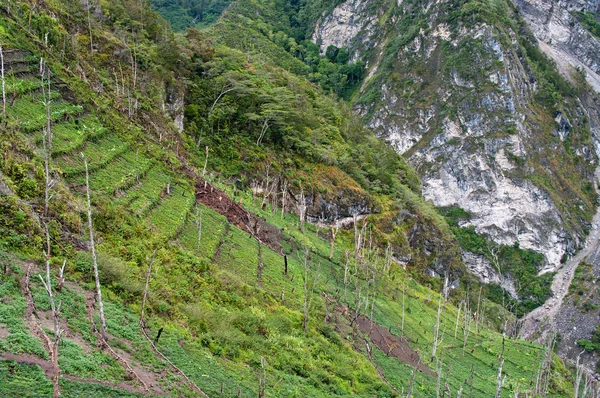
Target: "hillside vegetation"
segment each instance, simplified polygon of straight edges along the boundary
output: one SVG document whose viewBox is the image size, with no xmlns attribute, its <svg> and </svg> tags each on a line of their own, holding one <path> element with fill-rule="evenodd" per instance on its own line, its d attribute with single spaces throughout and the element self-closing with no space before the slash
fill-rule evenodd
<svg viewBox="0 0 600 398">
<path fill-rule="evenodd" d="M 53 389 L 53 344 L 55 333 L 52 305 L 41 277 L 48 257 L 55 303 L 59 303 L 58 388 L 63 396 L 266 396 L 270 397 L 401 396 L 429 397 L 443 394 L 479 396 L 514 396 L 516 392 L 573 396 L 571 374 L 548 347 L 504 336 L 514 321 L 504 309 L 482 298 L 486 293 L 464 273 L 458 243 L 445 219 L 419 195 L 419 180 L 404 159 L 366 130 L 343 103 L 295 71 L 284 68 L 266 52 L 244 52 L 227 46 L 217 26 L 210 34 L 192 30 L 176 36 L 145 1 L 92 1 L 1 2 L 0 37 L 5 68 L 6 106 L 1 118 L 0 213 L 0 396 L 51 396 Z M 87 212 L 86 179 L 91 193 L 91 212 L 107 330 L 104 336 L 95 286 Z M 342 213 L 352 214 L 339 230 L 329 224 Z M 44 146 L 44 131 L 53 133 L 52 147 Z M 45 147 L 48 153 L 49 175 L 45 174 Z M 44 199 L 47 186 L 50 192 L 47 212 Z M 444 289 L 444 275 L 454 288 Z M 61 267 L 64 263 L 65 280 L 61 287 Z M 335 207 L 339 214 L 325 213 Z"/>
</svg>

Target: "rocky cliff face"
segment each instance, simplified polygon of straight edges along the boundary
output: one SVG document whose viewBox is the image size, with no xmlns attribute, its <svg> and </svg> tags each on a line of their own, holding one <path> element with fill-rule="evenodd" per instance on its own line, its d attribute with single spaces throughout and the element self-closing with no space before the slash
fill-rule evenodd
<svg viewBox="0 0 600 398">
<path fill-rule="evenodd" d="M 517 0 L 516 3 L 529 26 L 539 41 L 542 50 L 555 61 L 560 71 L 566 76 L 570 76 L 574 68 L 580 68 L 586 71 L 588 83 L 596 90 L 600 92 L 600 41 L 592 35 L 580 24 L 572 12 L 583 10 L 596 13 L 600 10 L 600 2 L 596 0 Z"/>
<path fill-rule="evenodd" d="M 559 348 L 562 355 L 574 359 L 582 349 L 576 343 L 581 338 L 590 339 L 598 323 L 600 297 L 595 288 L 600 270 L 596 231 L 585 241 L 596 207 L 594 172 L 600 151 L 600 102 L 594 91 L 600 91 L 600 42 L 579 23 L 575 11 L 599 12 L 600 4 L 598 0 L 518 0 L 515 4 L 505 3 L 492 10 L 477 10 L 468 2 L 441 2 L 423 1 L 374 4 L 359 0 L 348 0 L 320 19 L 313 38 L 323 51 L 330 45 L 350 48 L 355 59 L 363 58 L 369 71 L 354 105 L 371 127 L 411 160 L 421 175 L 424 196 L 438 206 L 458 206 L 468 211 L 472 217 L 463 225 L 473 225 L 477 232 L 487 234 L 498 243 L 518 245 L 545 254 L 546 262 L 540 272 L 561 270 L 552 286 L 553 298 L 524 321 L 532 337 L 557 332 L 562 336 Z M 486 259 L 465 251 L 463 260 L 469 270 L 478 276 L 482 282 L 499 284 L 514 297 L 520 296 L 510 275 L 502 275 Z M 587 281 L 578 281 L 575 271 L 583 255 L 565 261 L 583 248 L 591 270 Z M 589 368 L 594 368 L 597 354 L 581 358 Z M 550 101 L 547 96 L 549 81 L 556 89 Z M 556 64 L 545 61 L 542 52 Z"/>
<path fill-rule="evenodd" d="M 426 1 L 382 3 L 348 0 L 320 19 L 312 39 L 324 50 L 329 44 L 348 47 L 356 57 L 365 60 L 369 72 L 354 105 L 371 127 L 409 158 L 421 175 L 424 196 L 438 206 L 459 206 L 473 215 L 465 225 L 473 225 L 477 232 L 487 234 L 497 243 L 514 244 L 543 253 L 546 259 L 543 271 L 555 270 L 566 256 L 573 255 L 582 245 L 595 209 L 595 198 L 589 187 L 597 159 L 594 147 L 595 139 L 588 123 L 588 111 L 575 94 L 544 103 L 541 99 L 546 83 L 540 72 L 540 63 L 524 47 L 537 45 L 512 4 L 499 2 L 489 10 L 476 9 L 475 3 Z M 585 70 L 600 66 L 595 60 L 600 52 L 586 51 L 582 43 L 579 52 L 587 54 Z M 589 38 L 586 32 L 572 28 Z"/>
</svg>

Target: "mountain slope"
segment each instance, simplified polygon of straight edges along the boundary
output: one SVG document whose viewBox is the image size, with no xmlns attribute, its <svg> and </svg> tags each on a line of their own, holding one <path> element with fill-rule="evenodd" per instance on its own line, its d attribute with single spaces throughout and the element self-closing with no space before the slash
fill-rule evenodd
<svg viewBox="0 0 600 398">
<path fill-rule="evenodd" d="M 503 338 L 496 323 L 507 312 L 481 297 L 480 286 L 466 276 L 460 262 L 458 244 L 444 218 L 419 195 L 419 180 L 406 162 L 361 125 L 348 108 L 305 79 L 275 65 L 264 53 L 251 54 L 213 43 L 215 37 L 191 30 L 184 36 L 173 35 L 160 18 L 139 1 L 89 2 L 3 3 L 0 23 L 5 57 L 7 104 L 3 122 L 0 198 L 0 254 L 2 259 L 0 314 L 0 390 L 4 395 L 49 396 L 53 326 L 48 297 L 37 274 L 42 273 L 46 224 L 50 236 L 51 278 L 57 300 L 62 302 L 59 319 L 62 335 L 58 345 L 59 387 L 64 396 L 214 395 L 323 396 L 361 396 L 434 395 L 442 382 L 451 393 L 469 389 L 485 397 L 497 392 L 498 354 L 503 353 L 505 384 L 500 386 L 501 396 L 543 388 L 561 397 L 574 394 L 569 373 L 549 349 L 534 343 Z M 95 299 L 85 193 L 86 171 L 81 152 L 89 163 L 92 215 L 108 331 L 105 338 L 99 331 L 98 303 Z M 47 212 L 43 211 L 45 181 L 42 133 L 49 125 L 54 137 L 50 160 L 51 193 Z M 50 70 L 48 109 L 39 76 L 43 58 Z M 425 276 L 446 273 L 455 288 L 449 292 L 441 278 Z M 387 344 L 391 339 L 410 353 L 404 357 Z M 66 281 L 56 292 L 64 260 Z M 145 296 L 144 318 L 139 318 Z M 336 221 L 348 227 L 335 229 Z"/>
</svg>

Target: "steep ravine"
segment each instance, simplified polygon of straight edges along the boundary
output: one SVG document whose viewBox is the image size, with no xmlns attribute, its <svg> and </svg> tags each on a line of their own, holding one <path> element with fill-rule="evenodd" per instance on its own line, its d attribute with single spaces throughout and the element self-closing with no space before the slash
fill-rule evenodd
<svg viewBox="0 0 600 398">
<path fill-rule="evenodd" d="M 519 336 L 524 338 L 541 342 L 545 341 L 549 334 L 558 331 L 558 327 L 556 318 L 562 306 L 564 299 L 567 295 L 576 270 L 582 261 L 586 261 L 590 256 L 600 254 L 600 208 L 594 216 L 591 230 L 584 247 L 572 258 L 567 261 L 558 271 L 552 283 L 552 296 L 546 300 L 544 304 L 524 316 L 521 320 L 521 324 L 519 332 Z M 600 178 L 600 166 L 595 173 Z"/>
</svg>

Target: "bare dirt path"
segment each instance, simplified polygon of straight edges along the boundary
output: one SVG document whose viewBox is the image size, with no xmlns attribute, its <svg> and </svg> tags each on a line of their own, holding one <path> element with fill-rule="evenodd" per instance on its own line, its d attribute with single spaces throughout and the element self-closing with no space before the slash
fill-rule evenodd
<svg viewBox="0 0 600 398">
<path fill-rule="evenodd" d="M 412 348 L 407 340 L 400 336 L 392 335 L 390 331 L 367 318 L 363 316 L 359 316 L 356 323 L 360 331 L 368 335 L 373 343 L 382 351 L 387 355 L 398 359 L 403 362 L 416 368 L 423 373 L 435 376 L 437 374 L 428 367 L 422 363 L 418 352 Z"/>
<path fill-rule="evenodd" d="M 592 227 L 583 249 L 579 251 L 576 255 L 565 263 L 558 271 L 553 280 L 551 288 L 552 296 L 546 300 L 544 304 L 524 316 L 520 322 L 519 336 L 531 340 L 544 341 L 549 333 L 556 330 L 556 316 L 568 291 L 578 265 L 587 257 L 597 250 L 600 244 L 600 207 L 592 220 Z M 600 168 L 596 170 L 596 179 L 600 174 Z"/>
</svg>

